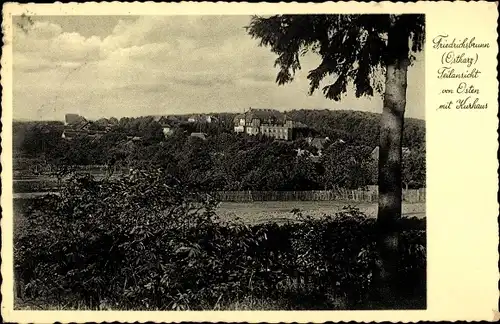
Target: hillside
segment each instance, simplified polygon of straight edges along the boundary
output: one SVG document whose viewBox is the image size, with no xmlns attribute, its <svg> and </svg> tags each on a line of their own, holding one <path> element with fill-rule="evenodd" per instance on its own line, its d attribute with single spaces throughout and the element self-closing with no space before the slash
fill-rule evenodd
<svg viewBox="0 0 500 324">
<path fill-rule="evenodd" d="M 333 139 L 341 138 L 346 141 L 351 141 L 360 144 L 367 145 L 373 147 L 378 145 L 379 129 L 381 114 L 367 112 L 348 110 L 310 110 L 302 109 L 287 112 L 287 115 L 297 121 L 304 123 L 324 136 L 328 136 Z M 411 148 L 419 146 L 425 143 L 425 120 L 410 118 L 405 118 L 403 141 L 403 145 Z"/>
<path fill-rule="evenodd" d="M 286 111 L 285 114 L 294 120 L 305 124 L 312 128 L 318 136 L 327 136 L 332 139 L 336 139 L 340 138 L 347 142 L 374 147 L 378 145 L 379 129 L 381 114 L 375 113 L 351 110 L 331 110 L 325 109 L 321 110 L 301 109 L 297 110 Z M 411 148 L 417 147 L 425 144 L 425 120 L 410 118 L 405 118 L 403 141 L 403 146 Z M 209 115 L 218 117 L 226 127 L 231 126 L 233 118 L 239 113 L 227 113 L 213 113 Z M 188 115 L 182 115 L 186 120 Z"/>
</svg>

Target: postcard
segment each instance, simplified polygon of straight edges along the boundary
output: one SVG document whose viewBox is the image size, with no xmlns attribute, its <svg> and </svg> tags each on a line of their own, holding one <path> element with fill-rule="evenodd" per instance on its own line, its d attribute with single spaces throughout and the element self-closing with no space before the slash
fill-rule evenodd
<svg viewBox="0 0 500 324">
<path fill-rule="evenodd" d="M 5 322 L 37 323 L 130 322 L 323 322 L 327 321 L 390 322 L 498 320 L 498 152 L 497 2 L 362 2 L 350 1 L 318 3 L 103 3 L 3 4 L 2 30 L 4 34 L 1 64 L 2 104 L 2 183 L 1 314 Z"/>
</svg>

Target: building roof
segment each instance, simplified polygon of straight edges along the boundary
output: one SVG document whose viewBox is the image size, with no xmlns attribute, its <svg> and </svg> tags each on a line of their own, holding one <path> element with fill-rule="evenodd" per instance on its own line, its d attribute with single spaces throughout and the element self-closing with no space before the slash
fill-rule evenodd
<svg viewBox="0 0 500 324">
<path fill-rule="evenodd" d="M 206 134 L 204 133 L 191 133 L 190 137 L 191 136 L 192 137 L 196 137 L 200 138 L 204 140 L 206 139 Z"/>
<path fill-rule="evenodd" d="M 272 121 L 278 123 L 284 123 L 288 118 L 281 112 L 277 110 L 273 109 L 260 109 L 250 108 L 246 113 L 237 115 L 234 119 L 234 122 L 239 122 L 239 120 L 244 118 L 248 124 L 254 119 L 259 119 L 265 122 Z"/>
</svg>

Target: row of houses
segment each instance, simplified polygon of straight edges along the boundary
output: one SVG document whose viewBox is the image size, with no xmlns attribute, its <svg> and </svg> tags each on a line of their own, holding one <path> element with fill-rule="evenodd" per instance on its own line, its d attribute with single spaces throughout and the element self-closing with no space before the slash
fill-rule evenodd
<svg viewBox="0 0 500 324">
<path fill-rule="evenodd" d="M 115 118 L 107 119 L 103 118 L 96 121 L 89 121 L 84 117 L 77 114 L 66 114 L 65 116 L 64 129 L 62 134 L 62 138 L 70 140 L 78 136 L 84 136 L 92 138 L 99 138 L 111 130 L 115 126 L 120 122 Z M 173 121 L 168 118 L 163 116 L 161 116 L 152 118 L 161 125 L 164 135 L 168 136 L 172 134 L 172 129 L 171 125 Z M 142 138 L 138 136 L 128 136 L 127 138 L 133 141 L 137 141 Z"/>
<path fill-rule="evenodd" d="M 69 140 L 75 137 L 80 136 L 88 136 L 94 138 L 98 138 L 105 134 L 111 127 L 113 125 L 105 125 L 104 128 L 106 130 L 101 130 L 93 129 L 92 122 L 89 121 L 84 117 L 77 114 L 65 114 L 64 129 L 62 134 L 62 138 Z"/>
<path fill-rule="evenodd" d="M 64 129 L 62 134 L 62 138 L 70 140 L 78 136 L 84 136 L 92 138 L 98 138 L 110 131 L 112 127 L 118 124 L 118 120 L 115 118 L 110 119 L 108 123 L 106 118 L 96 121 L 89 121 L 84 117 L 77 114 L 66 114 L 65 116 Z M 174 125 L 181 121 L 174 116 L 153 116 L 153 120 L 159 123 L 162 129 L 164 136 L 167 137 L 173 134 Z M 202 121 L 212 123 L 215 119 L 211 116 L 204 116 L 204 119 L 201 115 L 189 118 L 188 122 L 198 122 Z M 192 133 L 191 136 L 200 138 L 204 140 L 206 139 L 207 135 L 203 133 Z M 128 136 L 126 140 L 137 141 L 141 140 L 141 137 L 137 136 Z"/>
<path fill-rule="evenodd" d="M 299 122 L 294 121 L 279 111 L 272 109 L 255 109 L 251 108 L 243 114 L 237 115 L 234 119 L 234 131 L 237 133 L 245 133 L 251 135 L 255 135 L 262 134 L 280 140 L 293 140 L 296 134 L 296 130 L 308 128 L 307 126 Z M 100 137 L 118 123 L 118 119 L 114 118 L 108 120 L 103 118 L 97 121 L 89 121 L 84 117 L 77 114 L 65 114 L 65 126 L 62 138 L 69 139 L 82 135 L 93 137 Z M 176 116 L 153 116 L 153 119 L 161 125 L 163 133 L 166 137 L 172 134 L 174 125 L 181 122 Z M 187 117 L 187 123 L 212 123 L 219 120 L 212 115 L 198 114 Z M 197 137 L 207 137 L 201 133 L 192 134 Z"/>
</svg>

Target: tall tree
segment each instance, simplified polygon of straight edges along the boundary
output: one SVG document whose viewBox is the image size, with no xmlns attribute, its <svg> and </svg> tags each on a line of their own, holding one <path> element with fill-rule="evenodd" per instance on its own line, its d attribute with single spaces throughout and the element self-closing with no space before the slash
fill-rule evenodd
<svg viewBox="0 0 500 324">
<path fill-rule="evenodd" d="M 274 65 L 280 68 L 275 81 L 281 85 L 292 81 L 296 71 L 301 68 L 300 58 L 308 52 L 317 53 L 321 58 L 321 63 L 308 73 L 310 95 L 317 90 L 324 79 L 333 81 L 322 88 L 323 93 L 327 98 L 339 101 L 343 94 L 347 92 L 349 83 L 353 84 L 356 97 L 371 96 L 376 92 L 383 93 L 383 109 L 380 128 L 379 175 L 379 190 L 378 223 L 380 232 L 378 245 L 380 257 L 376 281 L 378 295 L 387 303 L 394 302 L 394 294 L 397 290 L 397 259 L 399 244 L 397 221 L 401 217 L 402 195 L 401 169 L 403 124 L 406 102 L 407 70 L 415 56 L 411 54 L 422 50 L 425 34 L 425 16 L 420 14 L 402 15 L 380 15 L 338 14 L 334 15 L 277 15 L 270 17 L 253 17 L 247 30 L 252 37 L 260 40 L 260 45 L 268 47 L 278 55 Z M 379 72 L 385 73 L 385 86 L 376 77 Z"/>
</svg>

